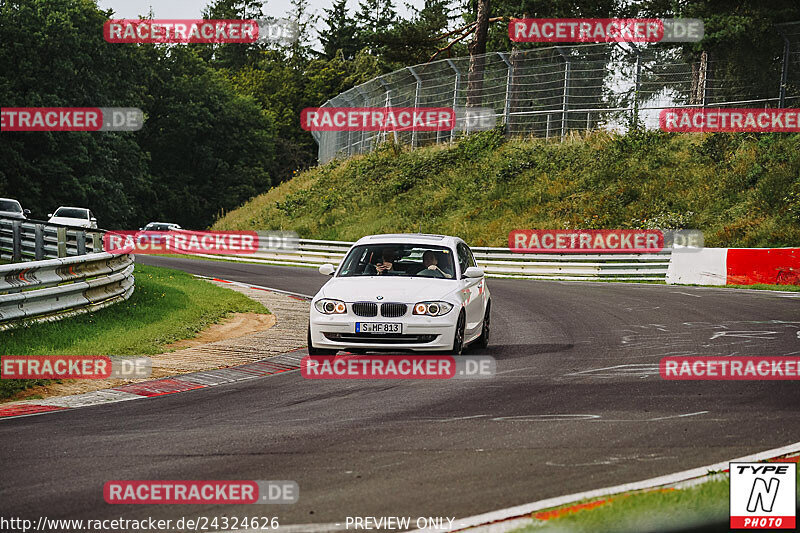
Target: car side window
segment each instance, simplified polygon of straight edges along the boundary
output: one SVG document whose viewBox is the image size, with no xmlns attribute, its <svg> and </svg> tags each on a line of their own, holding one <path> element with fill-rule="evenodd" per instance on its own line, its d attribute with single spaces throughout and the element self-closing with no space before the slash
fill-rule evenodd
<svg viewBox="0 0 800 533">
<path fill-rule="evenodd" d="M 457 251 L 459 264 L 461 273 L 462 279 L 466 270 L 469 266 L 469 258 L 467 253 L 466 246 L 462 243 L 457 244 Z"/>
</svg>

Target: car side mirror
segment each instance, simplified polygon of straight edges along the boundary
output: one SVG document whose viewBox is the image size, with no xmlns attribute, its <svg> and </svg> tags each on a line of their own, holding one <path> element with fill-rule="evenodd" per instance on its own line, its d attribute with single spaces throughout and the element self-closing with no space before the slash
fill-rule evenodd
<svg viewBox="0 0 800 533">
<path fill-rule="evenodd" d="M 52 218 L 53 216 L 52 212 L 51 214 L 50 212 L 47 216 L 48 218 Z"/>
<path fill-rule="evenodd" d="M 29 209 L 23 209 L 23 213 L 26 217 L 30 216 L 31 212 Z"/>
<path fill-rule="evenodd" d="M 319 272 L 324 275 L 332 275 L 335 273 L 335 269 L 334 265 L 327 263 L 329 264 L 324 264 L 319 267 Z"/>
<path fill-rule="evenodd" d="M 468 267 L 463 275 L 466 278 L 479 278 L 484 277 L 485 274 L 483 269 L 479 267 Z"/>
</svg>

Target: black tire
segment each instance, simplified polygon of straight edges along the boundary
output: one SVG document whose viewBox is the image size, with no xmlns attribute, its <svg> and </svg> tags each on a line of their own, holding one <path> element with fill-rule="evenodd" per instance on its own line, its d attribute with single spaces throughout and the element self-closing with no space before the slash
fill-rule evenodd
<svg viewBox="0 0 800 533">
<path fill-rule="evenodd" d="M 464 347 L 465 324 L 466 320 L 465 313 L 462 311 L 459 316 L 457 323 L 452 346 L 449 354 L 456 356 L 463 355 Z"/>
<path fill-rule="evenodd" d="M 309 326 L 307 339 L 308 345 L 308 355 L 312 356 L 335 355 L 338 351 L 338 350 L 323 349 L 315 348 L 312 343 L 310 327 Z"/>
<path fill-rule="evenodd" d="M 490 316 L 491 306 L 490 301 L 487 305 L 487 307 L 483 321 L 482 332 L 480 336 L 475 342 L 475 346 L 479 347 L 484 349 L 488 347 L 489 343 L 490 331 Z"/>
</svg>

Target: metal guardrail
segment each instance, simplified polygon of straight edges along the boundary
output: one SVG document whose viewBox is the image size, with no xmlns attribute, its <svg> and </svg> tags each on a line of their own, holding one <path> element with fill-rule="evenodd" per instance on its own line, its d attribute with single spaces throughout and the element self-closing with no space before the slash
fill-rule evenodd
<svg viewBox="0 0 800 533">
<path fill-rule="evenodd" d="M 0 259 L 14 262 L 83 255 L 89 253 L 103 251 L 102 242 L 103 230 L 85 229 L 48 223 L 43 221 L 0 218 Z"/>
<path fill-rule="evenodd" d="M 664 281 L 671 256 L 670 249 L 655 253 L 567 254 L 532 254 L 511 252 L 508 248 L 496 247 L 472 247 L 475 259 L 489 277 L 506 277 L 526 279 L 563 280 L 619 280 Z M 338 265 L 353 242 L 299 239 L 297 251 L 263 252 L 247 256 L 226 256 L 226 259 L 278 265 L 311 267 L 329 263 Z M 213 255 L 201 255 L 205 257 L 220 257 Z"/>
<path fill-rule="evenodd" d="M 134 289 L 134 259 L 132 255 L 114 255 L 104 252 L 74 257 L 4 265 L 0 265 L 0 331 L 28 322 L 47 320 L 55 320 L 80 313 L 94 311 L 130 297 Z"/>
<path fill-rule="evenodd" d="M 134 256 L 129 254 L 115 255 L 102 251 L 103 230 L 91 230 L 50 224 L 40 221 L 27 221 L 0 219 L 0 259 L 13 260 L 12 264 L 0 265 L 0 331 L 31 322 L 56 320 L 77 314 L 94 311 L 129 298 L 134 290 Z"/>
</svg>

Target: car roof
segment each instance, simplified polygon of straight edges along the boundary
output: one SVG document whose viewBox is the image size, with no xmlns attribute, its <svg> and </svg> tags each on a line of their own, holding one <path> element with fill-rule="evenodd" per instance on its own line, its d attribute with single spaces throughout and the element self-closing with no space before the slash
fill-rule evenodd
<svg viewBox="0 0 800 533">
<path fill-rule="evenodd" d="M 88 211 L 91 209 L 83 207 L 64 206 L 60 206 L 55 210 L 57 211 L 60 209 L 71 209 L 84 210 Z"/>
<path fill-rule="evenodd" d="M 19 204 L 21 203 L 17 200 L 12 198 L 8 198 L 0 197 L 0 200 L 10 201 L 17 202 L 15 203 Z"/>
<path fill-rule="evenodd" d="M 428 245 L 433 244 L 438 244 L 454 248 L 458 242 L 463 242 L 460 238 L 451 236 L 431 234 L 413 233 L 396 233 L 394 234 L 385 234 L 365 236 L 358 240 L 354 245 L 375 244 L 424 244 Z"/>
</svg>

